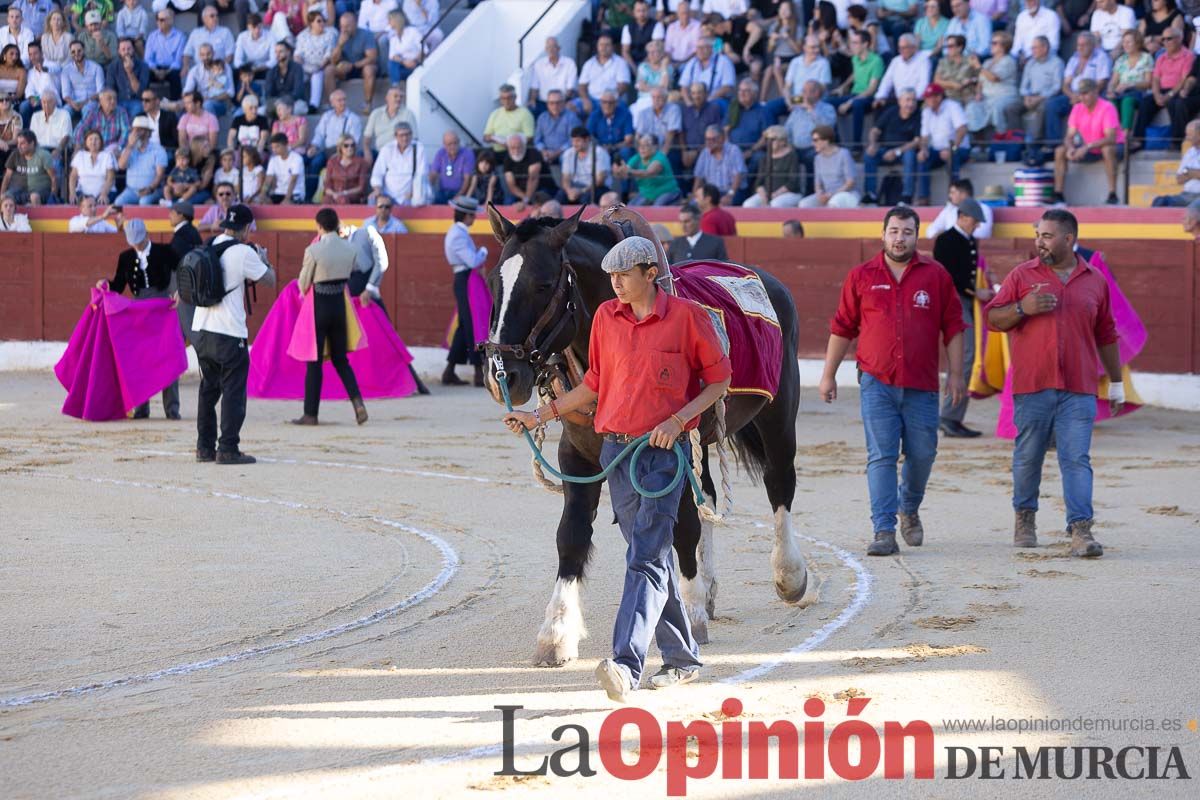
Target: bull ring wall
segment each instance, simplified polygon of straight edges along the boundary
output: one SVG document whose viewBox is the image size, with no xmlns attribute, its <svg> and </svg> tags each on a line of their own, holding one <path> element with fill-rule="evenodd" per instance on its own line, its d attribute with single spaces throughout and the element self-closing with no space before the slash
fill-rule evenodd
<svg viewBox="0 0 1200 800">
<path fill-rule="evenodd" d="M 1149 342 L 1132 367 L 1139 372 L 1200 375 L 1200 250 L 1181 228 L 1178 209 L 1079 209 L 1082 245 L 1103 251 L 1120 284 L 1148 328 Z M 799 354 L 803 358 L 822 358 L 841 283 L 848 269 L 877 253 L 883 209 L 792 211 L 736 209 L 740 236 L 725 240 L 731 261 L 763 267 L 779 277 L 792 291 L 800 316 Z M 63 233 L 73 208 L 33 209 L 31 234 L 2 234 L 0 250 L 0 340 L 64 342 L 69 337 L 95 280 L 112 275 L 118 253 L 127 247 L 124 236 Z M 399 332 L 409 346 L 441 346 L 453 308 L 452 277 L 442 254 L 442 238 L 451 221 L 446 207 L 404 210 L 410 234 L 386 236 L 392 266 L 382 286 L 383 299 Z M 298 276 L 303 251 L 313 238 L 312 206 L 260 207 L 254 241 L 266 247 L 282 284 Z M 993 238 L 981 242 L 983 255 L 1001 276 L 1033 255 L 1031 229 L 1040 209 L 997 209 Z M 169 242 L 171 229 L 164 209 L 138 209 L 156 242 Z M 275 298 L 275 289 L 259 286 L 249 322 L 252 339 Z M 476 242 L 489 248 L 488 264 L 494 266 L 499 248 L 483 215 L 471 229 Z M 677 209 L 644 209 L 646 218 L 678 232 Z M 780 239 L 781 221 L 800 218 L 809 239 Z M 362 206 L 337 209 L 344 220 L 360 221 L 372 211 Z M 932 221 L 939 208 L 920 209 L 923 225 Z M 921 250 L 928 252 L 932 243 L 922 239 Z M 506 208 L 510 220 L 520 216 Z"/>
</svg>

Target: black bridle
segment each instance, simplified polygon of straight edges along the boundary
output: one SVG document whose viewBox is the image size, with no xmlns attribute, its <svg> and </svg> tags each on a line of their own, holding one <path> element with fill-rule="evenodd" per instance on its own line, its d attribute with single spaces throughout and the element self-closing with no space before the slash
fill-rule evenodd
<svg viewBox="0 0 1200 800">
<path fill-rule="evenodd" d="M 511 358 L 517 361 L 528 361 L 535 369 L 539 368 L 550 354 L 546 349 L 556 343 L 568 325 L 572 326 L 572 333 L 567 343 L 578 333 L 577 310 L 582 307 L 582 299 L 579 293 L 577 275 L 566 256 L 564 247 L 561 258 L 561 267 L 554 291 L 546 308 L 537 320 L 525 340 L 520 344 L 512 345 L 489 340 L 478 345 L 488 359 L 493 361 L 498 371 L 504 371 L 504 358 Z"/>
</svg>

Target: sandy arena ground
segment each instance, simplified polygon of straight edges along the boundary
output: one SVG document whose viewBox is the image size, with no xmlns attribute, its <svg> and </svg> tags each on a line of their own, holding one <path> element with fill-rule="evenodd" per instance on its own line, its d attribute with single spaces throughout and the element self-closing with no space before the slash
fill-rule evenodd
<svg viewBox="0 0 1200 800">
<path fill-rule="evenodd" d="M 501 704 L 523 705 L 516 726 L 517 765 L 527 769 L 558 747 L 549 736 L 559 724 L 582 724 L 594 741 L 612 705 L 596 687 L 591 670 L 607 650 L 623 567 L 623 545 L 603 501 L 583 611 L 591 632 L 577 661 L 561 669 L 533 669 L 529 657 L 553 583 L 559 499 L 532 485 L 524 445 L 497 425 L 498 408 L 480 390 L 436 388 L 432 397 L 370 403 L 371 422 L 356 428 L 348 403 L 327 404 L 317 430 L 285 425 L 300 404 L 251 401 L 242 447 L 264 462 L 244 469 L 193 463 L 196 380 L 184 381 L 184 422 L 166 422 L 156 399 L 151 421 L 88 424 L 58 415 L 63 393 L 49 373 L 6 373 L 0 380 L 0 798 L 406 798 L 505 796 L 661 797 L 667 785 L 663 766 L 635 785 L 606 775 L 593 748 L 594 778 L 500 777 Z M 1200 416 L 1152 409 L 1098 428 L 1095 443 L 1097 534 L 1108 554 L 1094 563 L 1066 558 L 1058 467 L 1047 463 L 1038 551 L 1012 549 L 1008 442 L 944 440 L 923 511 L 927 544 L 892 558 L 868 559 L 864 451 L 854 391 L 827 408 L 807 389 L 800 419 L 799 491 L 793 515 L 811 566 L 810 605 L 789 608 L 774 597 L 769 566 L 771 519 L 762 490 L 737 477 L 737 514 L 716 532 L 720 589 L 702 683 L 635 698 L 661 720 L 713 719 L 727 696 L 743 701 L 746 721 L 803 720 L 806 697 L 825 699 L 827 731 L 846 718 L 846 697 L 872 698 L 861 718 L 870 722 L 927 720 L 936 734 L 936 783 L 884 780 L 881 769 L 865 782 L 710 780 L 689 783 L 689 796 L 883 796 L 1194 797 L 1194 781 L 947 781 L 946 746 L 1003 746 L 1010 779 L 1015 745 L 1178 745 L 1190 775 L 1200 773 L 1200 735 L 1186 725 L 1200 713 L 1196 660 L 1200 629 L 1195 557 L 1200 531 Z M 949 732 L 945 719 L 994 717 L 1181 720 L 1180 731 L 1072 733 Z M 973 403 L 969 423 L 990 429 L 997 404 Z"/>
</svg>

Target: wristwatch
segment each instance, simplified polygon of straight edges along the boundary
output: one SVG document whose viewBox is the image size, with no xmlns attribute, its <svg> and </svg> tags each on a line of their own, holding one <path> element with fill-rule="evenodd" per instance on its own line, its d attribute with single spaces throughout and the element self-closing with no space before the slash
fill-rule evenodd
<svg viewBox="0 0 1200 800">
<path fill-rule="evenodd" d="M 1016 312 L 1019 318 L 1023 319 L 1026 315 L 1022 307 L 1021 301 L 1019 299 L 1015 304 Z"/>
</svg>

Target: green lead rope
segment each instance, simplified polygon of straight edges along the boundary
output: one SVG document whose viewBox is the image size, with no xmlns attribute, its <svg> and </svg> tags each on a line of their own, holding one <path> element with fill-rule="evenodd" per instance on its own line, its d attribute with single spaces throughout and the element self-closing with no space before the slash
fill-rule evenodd
<svg viewBox="0 0 1200 800">
<path fill-rule="evenodd" d="M 607 467 L 594 476 L 575 476 L 562 473 L 548 462 L 534 441 L 528 429 L 524 429 L 523 435 L 538 462 L 553 476 L 565 482 L 584 484 L 605 480 L 608 476 L 625 458 L 629 456 L 629 473 L 632 486 L 638 494 L 649 499 L 660 498 L 674 491 L 686 473 L 689 479 L 697 506 L 705 505 L 705 496 L 695 475 L 689 467 L 686 454 L 679 442 L 674 442 L 673 449 L 677 458 L 677 467 L 673 477 L 666 487 L 657 491 L 648 490 L 641 485 L 636 475 L 636 464 L 643 451 L 649 444 L 649 434 L 644 434 L 630 442 L 626 446 Z M 496 369 L 495 378 L 500 387 L 507 411 L 514 411 L 510 396 L 505 369 Z"/>
</svg>

